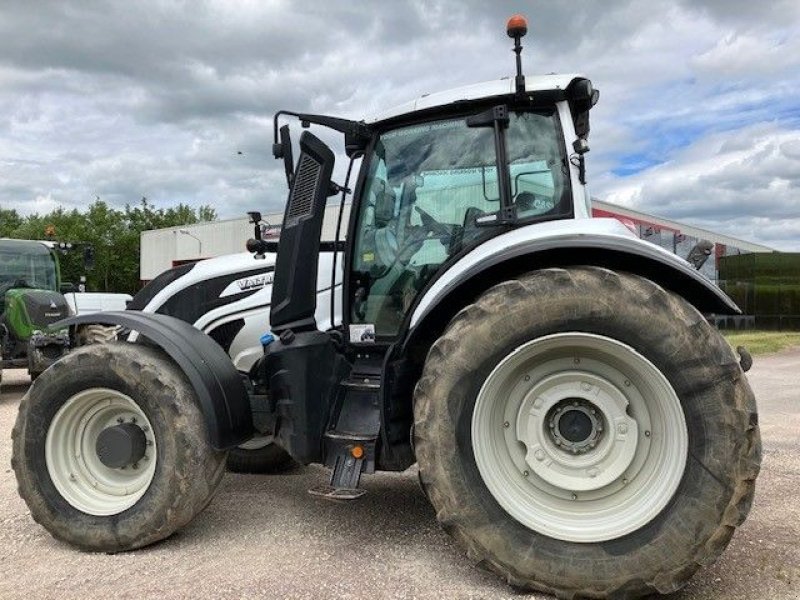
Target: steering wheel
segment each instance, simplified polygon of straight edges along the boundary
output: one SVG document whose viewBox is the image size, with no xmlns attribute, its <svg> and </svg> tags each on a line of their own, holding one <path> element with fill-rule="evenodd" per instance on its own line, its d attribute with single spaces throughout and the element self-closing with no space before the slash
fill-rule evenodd
<svg viewBox="0 0 800 600">
<path fill-rule="evenodd" d="M 453 226 L 449 226 L 439 222 L 431 215 L 426 211 L 415 204 L 414 208 L 419 214 L 423 226 L 425 230 L 439 236 L 452 236 Z"/>
</svg>

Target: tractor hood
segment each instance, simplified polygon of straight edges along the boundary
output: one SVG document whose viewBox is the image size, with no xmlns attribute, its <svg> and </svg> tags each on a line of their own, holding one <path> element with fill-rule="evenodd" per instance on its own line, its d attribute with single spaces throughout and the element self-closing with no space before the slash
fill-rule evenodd
<svg viewBox="0 0 800 600">
<path fill-rule="evenodd" d="M 53 291 L 23 288 L 16 288 L 6 292 L 4 299 L 5 310 L 3 319 L 11 332 L 17 339 L 28 339 L 37 330 L 44 330 L 54 323 L 65 318 L 70 315 L 70 309 L 63 295 Z"/>
</svg>

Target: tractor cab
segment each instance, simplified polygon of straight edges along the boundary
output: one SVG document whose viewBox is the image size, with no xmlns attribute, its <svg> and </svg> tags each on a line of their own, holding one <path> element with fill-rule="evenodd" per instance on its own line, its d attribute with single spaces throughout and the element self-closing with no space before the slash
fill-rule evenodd
<svg viewBox="0 0 800 600">
<path fill-rule="evenodd" d="M 338 193 L 353 195 L 345 244 L 337 228 L 337 250 L 345 250 L 345 324 L 354 326 L 352 343 L 365 334 L 372 341 L 392 341 L 404 332 L 404 323 L 422 290 L 449 264 L 487 240 L 512 229 L 553 220 L 591 217 L 589 197 L 585 187 L 584 153 L 588 151 L 588 112 L 599 96 L 589 80 L 576 75 L 547 76 L 522 80 L 522 88 L 515 89 L 512 80 L 498 80 L 425 97 L 368 121 L 350 121 L 332 117 L 280 111 L 276 116 L 275 157 L 284 159 L 290 191 L 282 232 L 287 241 L 280 246 L 285 270 L 292 271 L 296 265 L 315 262 L 319 247 L 318 235 L 327 198 Z M 331 181 L 334 153 L 311 132 L 303 132 L 300 142 L 301 154 L 296 170 L 292 164 L 288 125 L 278 128 L 279 116 L 295 115 L 306 129 L 313 123 L 342 131 L 349 160 L 363 159 L 353 194 L 347 180 L 343 187 Z M 293 283 L 317 275 L 312 265 L 302 276 L 292 275 Z M 272 314 L 280 325 L 280 311 Z M 290 303 L 297 310 L 296 297 Z"/>
<path fill-rule="evenodd" d="M 58 291 L 59 279 L 58 262 L 50 247 L 40 242 L 21 240 L 0 240 L 0 291 L 4 292 L 13 288 L 26 288 Z"/>
<path fill-rule="evenodd" d="M 444 264 L 468 252 L 485 240 L 512 227 L 575 216 L 570 167 L 556 106 L 537 106 L 533 101 L 498 103 L 503 98 L 494 98 L 492 106 L 467 109 L 447 107 L 431 120 L 378 128 L 368 149 L 353 222 L 348 287 L 350 324 L 372 326 L 377 339 L 397 337 L 416 298 Z"/>
</svg>

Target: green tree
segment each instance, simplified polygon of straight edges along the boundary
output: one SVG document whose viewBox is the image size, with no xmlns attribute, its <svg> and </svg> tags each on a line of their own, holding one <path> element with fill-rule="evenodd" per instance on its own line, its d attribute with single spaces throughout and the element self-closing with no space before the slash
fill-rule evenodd
<svg viewBox="0 0 800 600">
<path fill-rule="evenodd" d="M 16 229 L 22 224 L 22 219 L 16 210 L 12 209 L 6 209 L 0 208 L 0 237 L 9 237 L 13 232 Z"/>
</svg>

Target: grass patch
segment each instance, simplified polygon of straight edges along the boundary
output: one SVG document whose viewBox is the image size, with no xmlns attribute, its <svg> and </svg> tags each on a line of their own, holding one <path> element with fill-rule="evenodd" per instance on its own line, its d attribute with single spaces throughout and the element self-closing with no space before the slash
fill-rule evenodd
<svg viewBox="0 0 800 600">
<path fill-rule="evenodd" d="M 747 331 L 721 331 L 725 338 L 734 349 L 738 346 L 745 346 L 752 355 L 756 355 L 774 353 L 791 347 L 800 346 L 800 332 Z"/>
</svg>

